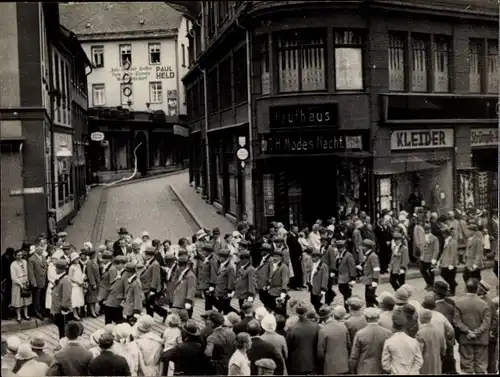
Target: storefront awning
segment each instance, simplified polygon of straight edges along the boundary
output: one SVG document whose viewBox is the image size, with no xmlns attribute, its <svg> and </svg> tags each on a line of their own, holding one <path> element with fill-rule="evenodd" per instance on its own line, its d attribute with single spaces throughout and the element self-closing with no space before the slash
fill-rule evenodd
<svg viewBox="0 0 500 377">
<path fill-rule="evenodd" d="M 374 161 L 374 175 L 395 175 L 410 172 L 420 171 L 434 169 L 439 167 L 419 157 L 415 156 L 402 156 L 400 157 L 393 157 L 385 159 L 383 158 L 376 158 Z"/>
</svg>

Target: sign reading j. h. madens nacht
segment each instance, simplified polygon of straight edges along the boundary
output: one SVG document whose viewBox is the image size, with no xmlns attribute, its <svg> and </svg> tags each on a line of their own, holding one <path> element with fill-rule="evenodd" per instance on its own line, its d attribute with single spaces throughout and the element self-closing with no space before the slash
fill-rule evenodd
<svg viewBox="0 0 500 377">
<path fill-rule="evenodd" d="M 391 150 L 405 150 L 426 149 L 449 148 L 454 146 L 454 129 L 419 129 L 417 130 L 394 130 L 391 135 Z"/>
</svg>

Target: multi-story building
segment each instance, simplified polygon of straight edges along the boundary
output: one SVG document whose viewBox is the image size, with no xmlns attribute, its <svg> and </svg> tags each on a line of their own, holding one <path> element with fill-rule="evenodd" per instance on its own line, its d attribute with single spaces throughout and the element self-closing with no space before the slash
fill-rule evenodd
<svg viewBox="0 0 500 377">
<path fill-rule="evenodd" d="M 189 41 L 187 34 L 191 26 L 182 6 L 150 2 L 73 3 L 61 5 L 61 22 L 76 34 L 93 65 L 88 81 L 90 126 L 92 132 L 98 133 L 97 140 L 91 140 L 92 161 L 92 171 L 99 181 L 116 180 L 130 175 L 135 167 L 134 149 L 141 144 L 137 151 L 137 165 L 140 172 L 162 171 L 182 163 L 187 158 L 188 132 L 184 127 L 186 112 L 185 96 L 181 78 L 187 71 Z"/>
<path fill-rule="evenodd" d="M 86 178 L 85 149 L 87 142 L 87 94 L 86 69 L 90 71 L 90 63 L 75 36 L 59 24 L 58 4 L 36 2 L 30 3 L 0 3 L 0 39 L 3 43 L 0 53 L 0 130 L 1 152 L 1 242 L 3 250 L 6 246 L 19 247 L 23 241 L 32 241 L 42 233 L 47 233 L 47 223 L 48 209 L 55 208 L 58 225 L 64 227 L 80 207 L 86 195 Z"/>
<path fill-rule="evenodd" d="M 496 111 L 498 92 L 498 5 L 493 0 L 427 0 L 373 1 L 303 1 L 283 2 L 217 1 L 201 2 L 201 13 L 193 25 L 189 72 L 184 76 L 192 147 L 191 178 L 217 208 L 234 219 L 245 213 L 259 229 L 265 229 L 271 220 L 297 224 L 364 211 L 376 219 L 382 209 L 413 211 L 415 206 L 425 206 L 441 212 L 459 207 L 466 208 L 497 203 L 498 128 Z"/>
</svg>

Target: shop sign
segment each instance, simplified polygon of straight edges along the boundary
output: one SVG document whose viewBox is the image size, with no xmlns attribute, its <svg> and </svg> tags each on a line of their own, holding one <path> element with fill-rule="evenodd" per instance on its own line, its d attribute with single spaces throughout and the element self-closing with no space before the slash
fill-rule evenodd
<svg viewBox="0 0 500 377">
<path fill-rule="evenodd" d="M 407 150 L 424 149 L 449 148 L 454 146 L 454 129 L 435 129 L 425 130 L 419 129 L 421 130 L 396 130 L 391 133 L 391 150 Z"/>
<path fill-rule="evenodd" d="M 35 187 L 31 188 L 27 188 L 15 190 L 11 190 L 10 192 L 10 196 L 18 196 L 34 194 L 43 194 L 44 192 L 44 188 L 42 187 Z"/>
<path fill-rule="evenodd" d="M 295 128 L 317 126 L 319 127 L 324 126 L 334 127 L 338 126 L 338 106 L 335 102 L 330 104 L 314 105 L 302 105 L 270 107 L 270 128 Z"/>
<path fill-rule="evenodd" d="M 104 133 L 100 132 L 92 132 L 90 136 L 91 140 L 94 141 L 100 142 L 100 141 L 104 140 L 105 136 Z"/>
<path fill-rule="evenodd" d="M 471 147 L 498 147 L 499 143 L 499 132 L 498 128 L 482 128 L 478 129 L 471 129 L 470 131 Z"/>
<path fill-rule="evenodd" d="M 126 67 L 111 68 L 111 75 L 116 78 L 117 81 L 121 81 L 126 84 L 132 81 L 142 81 L 147 80 L 150 76 L 152 71 L 153 71 L 152 67 L 146 66 L 132 67 L 124 66 Z"/>
<path fill-rule="evenodd" d="M 298 133 L 288 134 L 280 133 L 270 133 L 261 135 L 260 145 L 262 154 L 317 154 L 337 152 L 342 152 L 348 150 L 363 150 L 364 143 L 362 135 L 356 134 L 347 135 L 343 133 L 327 132 L 315 132 L 313 133 Z"/>
<path fill-rule="evenodd" d="M 156 67 L 156 79 L 159 80 L 164 80 L 171 79 L 175 78 L 175 73 L 174 69 L 170 66 L 158 66 L 160 67 Z"/>
</svg>

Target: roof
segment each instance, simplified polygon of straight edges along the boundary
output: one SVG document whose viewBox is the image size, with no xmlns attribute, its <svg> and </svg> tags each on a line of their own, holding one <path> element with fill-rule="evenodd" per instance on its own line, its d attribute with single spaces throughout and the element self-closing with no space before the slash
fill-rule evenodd
<svg viewBox="0 0 500 377">
<path fill-rule="evenodd" d="M 84 58 L 85 62 L 86 65 L 90 67 L 92 66 L 92 64 L 86 54 L 82 47 L 81 43 L 78 40 L 78 39 L 74 33 L 63 25 L 60 25 L 60 30 L 63 36 L 68 40 L 71 45 L 71 48 L 75 50 L 80 56 Z"/>
<path fill-rule="evenodd" d="M 183 13 L 168 4 L 161 2 L 82 2 L 80 3 L 59 4 L 60 18 L 60 23 L 72 31 L 78 36 L 84 36 L 122 33 L 159 32 L 166 32 L 178 29 L 182 21 Z"/>
</svg>

